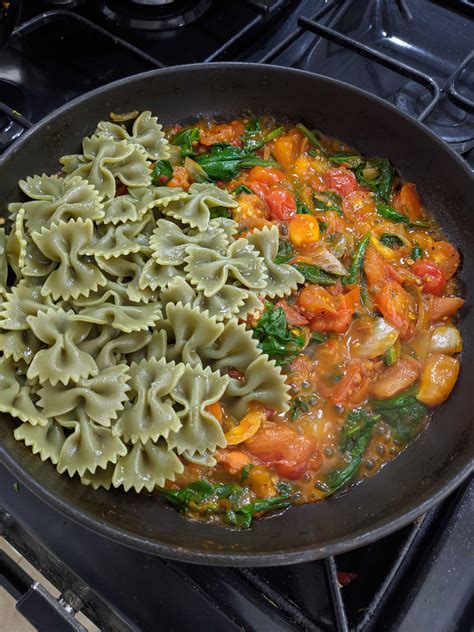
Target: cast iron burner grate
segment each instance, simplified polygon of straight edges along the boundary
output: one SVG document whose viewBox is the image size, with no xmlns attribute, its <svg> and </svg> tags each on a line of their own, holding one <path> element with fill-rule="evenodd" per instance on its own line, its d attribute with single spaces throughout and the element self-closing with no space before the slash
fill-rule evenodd
<svg viewBox="0 0 474 632">
<path fill-rule="evenodd" d="M 213 0 L 106 0 L 100 3 L 100 9 L 108 20 L 112 20 L 121 28 L 155 31 L 173 30 L 187 25 L 195 21 L 207 11 Z"/>
</svg>

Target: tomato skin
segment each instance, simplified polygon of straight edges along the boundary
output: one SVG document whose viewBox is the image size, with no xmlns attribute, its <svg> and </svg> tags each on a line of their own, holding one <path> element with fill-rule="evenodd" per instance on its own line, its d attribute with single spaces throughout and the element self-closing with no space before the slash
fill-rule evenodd
<svg viewBox="0 0 474 632">
<path fill-rule="evenodd" d="M 299 435 L 295 430 L 284 424 L 272 422 L 263 424 L 257 433 L 250 439 L 245 442 L 245 447 L 248 452 L 273 469 L 281 476 L 294 480 L 301 478 L 308 466 L 308 462 L 317 448 L 315 441 L 303 435 Z"/>
<path fill-rule="evenodd" d="M 438 322 L 447 318 L 453 317 L 464 303 L 464 299 L 457 297 L 431 297 L 432 301 L 429 310 L 429 318 L 430 322 Z"/>
<path fill-rule="evenodd" d="M 421 215 L 421 202 L 415 184 L 411 183 L 405 183 L 402 187 L 399 194 L 399 201 L 402 208 L 401 210 L 407 212 L 410 220 L 413 221 L 420 219 Z"/>
<path fill-rule="evenodd" d="M 308 319 L 295 307 L 282 300 L 277 302 L 276 306 L 280 307 L 284 310 L 287 322 L 291 326 L 302 326 L 308 324 Z"/>
<path fill-rule="evenodd" d="M 446 279 L 447 280 L 455 274 L 460 264 L 460 255 L 456 248 L 448 242 L 444 241 L 437 241 L 428 248 L 429 259 L 435 263 L 442 271 Z"/>
<path fill-rule="evenodd" d="M 266 196 L 268 195 L 270 191 L 270 187 L 266 184 L 259 182 L 255 181 L 251 181 L 250 183 L 249 181 L 249 188 L 259 197 L 264 201 L 266 200 Z"/>
<path fill-rule="evenodd" d="M 250 171 L 248 176 L 249 181 L 254 182 L 258 182 L 270 186 L 274 184 L 278 184 L 282 180 L 284 179 L 284 174 L 279 170 L 274 168 L 268 167 L 254 166 Z"/>
<path fill-rule="evenodd" d="M 290 219 L 296 215 L 296 203 L 295 196 L 287 188 L 272 188 L 265 198 L 265 200 L 270 210 L 272 218 L 277 220 L 286 221 Z"/>
<path fill-rule="evenodd" d="M 342 209 L 345 217 L 354 222 L 358 222 L 367 220 L 374 216 L 376 212 L 376 207 L 373 198 L 371 194 L 361 190 L 354 190 L 347 194 L 342 201 Z"/>
<path fill-rule="evenodd" d="M 373 246 L 369 246 L 366 251 L 364 259 L 364 271 L 367 278 L 368 285 L 371 290 L 376 292 L 385 284 L 390 281 L 394 281 L 400 283 L 403 281 L 402 277 L 392 265 L 387 262 Z"/>
<path fill-rule="evenodd" d="M 427 293 L 429 293 L 439 297 L 443 292 L 446 285 L 446 279 L 440 267 L 436 264 L 427 260 L 416 261 L 412 268 L 413 272 L 423 280 L 423 290 Z"/>
<path fill-rule="evenodd" d="M 282 165 L 284 169 L 289 169 L 296 160 L 300 152 L 301 143 L 303 138 L 300 133 L 294 130 L 277 138 L 274 142 L 273 154 L 278 162 Z"/>
<path fill-rule="evenodd" d="M 414 300 L 412 296 L 406 292 L 400 284 L 396 282 L 388 282 L 377 293 L 375 297 L 375 301 L 385 319 L 393 326 L 399 329 L 401 338 L 409 338 L 412 332 L 412 324 L 414 321 Z"/>
<path fill-rule="evenodd" d="M 347 331 L 360 300 L 360 288 L 357 287 L 345 294 L 340 294 L 334 297 L 330 295 L 328 291 L 318 286 L 314 285 L 303 289 L 298 300 L 299 304 L 304 306 L 313 316 L 310 322 L 310 328 L 312 331 L 342 333 Z"/>
<path fill-rule="evenodd" d="M 354 174 L 349 169 L 329 169 L 324 175 L 324 180 L 327 188 L 335 191 L 343 197 L 359 188 L 357 180 Z"/>
</svg>

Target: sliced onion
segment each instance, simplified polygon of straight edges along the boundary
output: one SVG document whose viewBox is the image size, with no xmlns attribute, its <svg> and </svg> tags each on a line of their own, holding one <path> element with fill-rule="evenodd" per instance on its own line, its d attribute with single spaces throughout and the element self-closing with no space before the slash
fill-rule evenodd
<svg viewBox="0 0 474 632">
<path fill-rule="evenodd" d="M 195 161 L 188 157 L 186 157 L 184 161 L 184 167 L 189 173 L 193 179 L 198 181 L 203 179 L 208 180 L 208 177 L 204 169 Z M 174 148 L 174 146 L 170 146 L 170 149 Z M 170 160 L 173 164 L 173 161 L 170 157 Z"/>
<path fill-rule="evenodd" d="M 328 250 L 324 244 L 317 244 L 312 248 L 310 257 L 313 264 L 320 267 L 323 270 L 331 274 L 344 276 L 348 274 L 347 270 L 337 257 Z"/>
<path fill-rule="evenodd" d="M 430 343 L 431 335 L 429 331 L 425 329 L 419 332 L 411 342 L 410 344 L 411 348 L 415 351 L 417 359 L 423 364 L 429 352 L 430 348 Z"/>
<path fill-rule="evenodd" d="M 441 325 L 434 328 L 432 332 L 429 347 L 429 352 L 441 352 L 447 354 L 452 354 L 461 352 L 462 348 L 462 339 L 459 330 L 453 325 Z"/>
<path fill-rule="evenodd" d="M 352 354 L 362 359 L 371 359 L 383 355 L 397 340 L 399 336 L 399 331 L 388 323 L 383 318 L 367 319 L 362 319 L 355 320 L 349 332 L 351 349 Z"/>
</svg>

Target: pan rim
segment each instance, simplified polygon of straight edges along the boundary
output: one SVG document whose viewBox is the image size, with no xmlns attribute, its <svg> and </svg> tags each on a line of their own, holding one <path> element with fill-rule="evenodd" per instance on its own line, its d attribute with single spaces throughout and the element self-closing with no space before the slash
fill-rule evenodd
<svg viewBox="0 0 474 632">
<path fill-rule="evenodd" d="M 163 543 L 143 535 L 139 536 L 129 530 L 113 525 L 85 510 L 78 508 L 45 488 L 35 479 L 24 473 L 20 465 L 0 443 L 0 460 L 23 484 L 40 498 L 65 515 L 89 529 L 126 546 L 180 561 L 221 565 L 244 566 L 248 565 L 257 566 L 284 565 L 314 560 L 345 552 L 373 542 L 407 525 L 445 498 L 468 477 L 473 470 L 472 460 L 460 466 L 449 481 L 440 483 L 437 490 L 424 492 L 425 500 L 411 502 L 411 508 L 400 515 L 380 519 L 376 526 L 364 529 L 341 542 L 341 537 L 325 546 L 308 546 L 279 551 L 255 553 L 201 550 Z M 106 93 L 125 83 L 140 82 L 157 75 L 178 74 L 203 70 L 207 72 L 228 69 L 251 69 L 269 73 L 299 75 L 312 80 L 316 79 L 341 88 L 346 92 L 374 101 L 378 107 L 389 111 L 424 133 L 430 135 L 433 142 L 454 159 L 458 167 L 474 182 L 474 174 L 459 155 L 422 123 L 399 110 L 382 99 L 356 87 L 338 80 L 307 71 L 272 65 L 237 62 L 218 62 L 207 64 L 190 64 L 148 71 L 107 84 L 80 96 L 51 113 L 25 132 L 22 137 L 7 150 L 0 159 L 0 168 L 28 143 L 30 137 L 80 104 L 98 95 Z"/>
</svg>

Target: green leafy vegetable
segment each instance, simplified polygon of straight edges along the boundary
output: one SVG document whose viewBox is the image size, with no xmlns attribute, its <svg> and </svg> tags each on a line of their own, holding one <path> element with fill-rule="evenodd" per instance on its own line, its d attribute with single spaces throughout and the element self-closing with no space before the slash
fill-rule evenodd
<svg viewBox="0 0 474 632">
<path fill-rule="evenodd" d="M 342 280 L 345 285 L 358 283 L 359 278 L 363 263 L 366 249 L 370 241 L 370 233 L 367 233 L 358 245 L 355 251 L 353 256 L 353 260 L 349 271 L 349 275 Z"/>
<path fill-rule="evenodd" d="M 173 168 L 169 160 L 160 160 L 155 163 L 152 173 L 153 184 L 158 185 L 162 185 L 168 183 L 172 179 L 173 175 Z"/>
<path fill-rule="evenodd" d="M 280 239 L 279 244 L 278 251 L 277 255 L 274 260 L 274 263 L 279 264 L 286 264 L 294 258 L 295 254 L 294 248 L 289 240 Z"/>
<path fill-rule="evenodd" d="M 248 463 L 242 468 L 241 473 L 241 481 L 244 482 L 248 477 L 251 470 L 254 466 L 252 463 Z"/>
<path fill-rule="evenodd" d="M 251 501 L 250 491 L 248 487 L 243 487 L 237 484 L 211 483 L 205 480 L 201 480 L 190 484 L 178 490 L 161 490 L 164 497 L 182 512 L 200 515 L 220 514 L 228 524 L 244 528 L 249 528 L 255 515 L 262 512 L 289 506 L 291 491 L 282 491 L 279 496 Z"/>
<path fill-rule="evenodd" d="M 211 209 L 210 210 L 210 219 L 223 218 L 228 218 L 232 219 L 232 214 L 231 209 L 223 207 L 215 207 Z"/>
<path fill-rule="evenodd" d="M 318 193 L 313 196 L 313 201 L 316 209 L 324 212 L 329 211 L 334 211 L 343 217 L 343 212 L 340 204 L 342 200 L 341 196 L 334 192 L 330 191 L 325 191 L 327 192 Z"/>
<path fill-rule="evenodd" d="M 317 331 L 311 333 L 311 340 L 316 344 L 320 344 L 325 342 L 328 338 L 327 334 L 320 332 L 315 332 Z"/>
<path fill-rule="evenodd" d="M 276 363 L 280 365 L 291 362 L 302 350 L 305 344 L 305 337 L 303 333 L 294 328 L 290 329 L 288 325 L 283 307 L 276 307 L 267 301 L 265 312 L 253 330 L 253 336 L 259 340 L 259 345 L 264 353 L 268 354 L 270 358 L 275 359 Z"/>
<path fill-rule="evenodd" d="M 241 184 L 233 190 L 233 193 L 237 196 L 241 194 L 241 193 L 252 194 L 253 192 L 250 188 L 243 184 Z"/>
<path fill-rule="evenodd" d="M 404 241 L 398 235 L 390 233 L 384 233 L 379 240 L 382 244 L 391 248 L 394 249 L 404 245 Z"/>
<path fill-rule="evenodd" d="M 328 157 L 330 161 L 336 164 L 347 164 L 350 168 L 355 168 L 362 164 L 365 160 L 360 156 L 347 153 L 338 153 Z"/>
<path fill-rule="evenodd" d="M 278 163 L 261 159 L 252 152 L 247 149 L 239 147 L 226 143 L 217 143 L 211 146 L 210 151 L 197 157 L 196 162 L 204 169 L 211 180 L 219 180 L 226 181 L 236 177 L 242 168 L 250 168 L 254 166 L 273 167 L 278 166 Z"/>
<path fill-rule="evenodd" d="M 302 262 L 292 264 L 293 267 L 299 271 L 309 283 L 324 285 L 332 285 L 337 282 L 338 277 L 323 270 L 323 269 L 316 265 Z"/>
<path fill-rule="evenodd" d="M 373 432 L 373 427 L 382 417 L 378 414 L 372 414 L 362 409 L 357 409 L 351 411 L 348 415 L 345 423 L 341 431 L 339 446 L 340 451 L 349 460 L 346 465 L 331 472 L 328 477 L 326 483 L 329 489 L 328 495 L 333 494 L 354 477 L 358 471 L 362 461 L 363 456 L 370 442 Z"/>
<path fill-rule="evenodd" d="M 200 132 L 199 128 L 189 128 L 191 129 L 186 129 L 179 132 L 171 139 L 171 143 L 179 147 L 182 157 L 190 156 L 194 154 L 194 150 L 193 143 L 199 141 L 200 137 Z"/>
<path fill-rule="evenodd" d="M 405 215 L 399 212 L 388 204 L 380 203 L 376 206 L 377 213 L 381 216 L 394 222 L 395 223 L 405 223 L 411 226 L 418 227 L 423 227 L 427 226 L 427 222 L 423 221 L 412 221 Z"/>
<path fill-rule="evenodd" d="M 242 141 L 244 149 L 254 151 L 262 147 L 269 142 L 280 136 L 284 131 L 284 127 L 282 126 L 262 135 L 261 125 L 258 118 L 253 119 L 247 124 L 245 133 L 242 137 Z"/>
<path fill-rule="evenodd" d="M 301 414 L 309 411 L 309 403 L 305 397 L 296 397 L 293 401 L 290 407 L 290 419 L 293 421 L 297 420 Z"/>
<path fill-rule="evenodd" d="M 415 261 L 423 257 L 423 251 L 421 247 L 417 244 L 416 244 L 412 250 L 410 255 L 411 259 Z"/>
<path fill-rule="evenodd" d="M 296 210 L 297 214 L 311 214 L 311 212 L 305 204 L 299 199 L 298 198 L 296 204 L 297 208 Z"/>
<path fill-rule="evenodd" d="M 314 133 L 310 131 L 307 127 L 302 124 L 297 124 L 296 127 L 309 141 L 312 146 L 318 149 L 322 152 L 324 152 L 324 148 Z"/>
<path fill-rule="evenodd" d="M 426 406 L 416 399 L 417 386 L 407 390 L 392 398 L 381 400 L 371 400 L 372 409 L 381 416 L 385 422 L 389 424 L 395 438 L 405 443 L 411 440 L 419 431 L 422 420 L 426 417 L 428 410 Z"/>
<path fill-rule="evenodd" d="M 387 202 L 391 193 L 393 181 L 395 173 L 393 167 L 388 159 L 380 158 L 375 158 L 357 166 L 354 171 L 358 180 L 362 185 L 367 186 L 382 200 Z"/>
<path fill-rule="evenodd" d="M 277 484 L 276 488 L 279 493 L 283 495 L 291 495 L 293 492 L 293 486 L 288 481 L 280 480 Z"/>
</svg>

